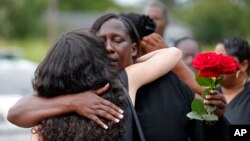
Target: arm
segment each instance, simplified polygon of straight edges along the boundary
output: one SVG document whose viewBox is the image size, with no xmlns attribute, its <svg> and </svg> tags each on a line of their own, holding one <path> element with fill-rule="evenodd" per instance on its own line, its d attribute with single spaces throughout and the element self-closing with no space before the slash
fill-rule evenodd
<svg viewBox="0 0 250 141">
<path fill-rule="evenodd" d="M 183 81 L 194 91 L 199 94 L 201 94 L 203 90 L 203 88 L 195 81 L 195 77 L 194 74 L 191 69 L 190 69 L 185 65 L 183 61 L 181 61 L 174 67 L 173 72 Z M 143 38 L 143 39 L 141 42 L 142 47 L 143 51 L 148 52 L 146 53 L 151 52 L 159 49 L 166 48 L 169 46 L 167 44 L 161 36 L 155 33 L 153 33 L 149 35 Z"/>
<path fill-rule="evenodd" d="M 180 61 L 173 69 L 173 71 L 184 83 L 188 85 L 192 90 L 201 95 L 201 94 L 203 90 L 202 86 L 201 86 L 196 82 L 194 73 L 193 73 L 191 69 L 186 66 L 188 65 L 185 65 L 183 61 Z"/>
<path fill-rule="evenodd" d="M 138 88 L 148 83 L 153 81 L 162 76 L 171 70 L 180 60 L 182 55 L 180 50 L 176 48 L 166 48 L 164 49 L 157 50 L 155 51 L 147 54 L 137 59 L 140 62 L 133 65 L 129 66 L 125 68 L 126 71 L 128 76 L 129 92 L 131 99 L 134 104 L 135 100 L 135 95 Z"/>
<path fill-rule="evenodd" d="M 9 111 L 8 116 L 8 120 L 14 124 L 23 127 L 31 127 L 38 124 L 43 120 L 50 117 L 60 115 L 66 113 L 73 112 L 77 112 L 77 113 L 94 121 L 102 127 L 104 128 L 107 126 L 97 117 L 100 116 L 110 120 L 117 121 L 117 118 L 122 118 L 122 110 L 110 102 L 96 95 L 102 93 L 109 88 L 106 86 L 96 91 L 88 91 L 77 94 L 60 96 L 52 98 L 46 98 L 40 97 L 36 95 L 25 97 L 18 101 Z"/>
<path fill-rule="evenodd" d="M 159 49 L 168 48 L 168 46 L 164 39 L 158 34 L 157 33 L 153 33 L 147 36 L 143 37 L 143 39 L 142 39 L 140 44 L 142 49 L 143 54 L 145 54 Z"/>
</svg>

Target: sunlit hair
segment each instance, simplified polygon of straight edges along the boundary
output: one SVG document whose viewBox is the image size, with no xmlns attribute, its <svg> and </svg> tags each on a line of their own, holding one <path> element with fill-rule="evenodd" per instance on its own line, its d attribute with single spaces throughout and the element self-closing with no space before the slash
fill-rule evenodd
<svg viewBox="0 0 250 141">
<path fill-rule="evenodd" d="M 238 58 L 240 63 L 241 63 L 245 60 L 247 60 L 249 64 L 250 62 L 250 47 L 248 42 L 240 37 L 225 37 L 227 38 L 223 38 L 220 42 L 222 44 L 223 44 L 227 54 L 231 56 L 237 57 Z M 248 70 L 248 76 L 250 72 L 250 63 L 248 66 L 247 72 Z"/>
<path fill-rule="evenodd" d="M 34 88 L 40 96 L 49 98 L 67 94 L 72 94 L 96 89 L 102 87 L 109 82 L 111 88 L 101 96 L 123 109 L 127 109 L 127 104 L 125 100 L 125 93 L 123 90 L 123 86 L 118 78 L 117 74 L 109 64 L 105 50 L 104 44 L 91 34 L 78 31 L 70 32 L 61 36 L 50 50 L 45 58 L 38 67 L 35 73 L 35 77 L 33 81 L 33 86 Z M 41 122 L 38 132 L 45 141 L 67 140 L 78 141 L 91 141 L 95 140 L 102 141 L 120 140 L 124 132 L 123 119 L 120 123 L 116 123 L 102 119 L 110 128 L 107 130 L 102 128 L 92 121 L 86 118 L 82 117 L 76 113 L 69 113 L 67 114 L 50 118 Z"/>
<path fill-rule="evenodd" d="M 98 18 L 94 23 L 90 29 L 90 33 L 91 32 L 96 35 L 97 33 L 100 29 L 102 25 L 106 22 L 111 19 L 116 19 L 122 22 L 125 27 L 126 31 L 130 38 L 132 42 L 137 44 L 138 54 L 137 52 L 137 57 L 141 55 L 140 41 L 140 37 L 137 30 L 136 29 L 134 25 L 128 18 L 112 13 L 107 13 L 109 14 L 106 14 Z"/>
</svg>

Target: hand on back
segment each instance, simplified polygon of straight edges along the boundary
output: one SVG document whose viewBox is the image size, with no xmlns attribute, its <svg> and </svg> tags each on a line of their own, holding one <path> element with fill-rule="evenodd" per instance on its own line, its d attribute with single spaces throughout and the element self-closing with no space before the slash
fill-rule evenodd
<svg viewBox="0 0 250 141">
<path fill-rule="evenodd" d="M 89 91 L 83 92 L 73 95 L 72 96 L 72 103 L 74 111 L 76 112 L 80 115 L 88 118 L 92 120 L 102 127 L 106 129 L 108 128 L 106 124 L 100 119 L 100 117 L 105 118 L 112 121 L 117 122 L 119 122 L 123 117 L 122 113 L 124 112 L 118 107 L 112 103 L 107 100 L 106 100 L 101 97 L 97 95 L 100 94 L 101 94 L 109 89 L 109 85 L 107 85 L 95 91 Z"/>
</svg>

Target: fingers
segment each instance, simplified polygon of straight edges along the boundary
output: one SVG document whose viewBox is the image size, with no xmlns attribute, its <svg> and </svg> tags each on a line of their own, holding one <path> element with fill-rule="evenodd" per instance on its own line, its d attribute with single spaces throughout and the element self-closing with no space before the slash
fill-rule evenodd
<svg viewBox="0 0 250 141">
<path fill-rule="evenodd" d="M 100 126 L 105 129 L 108 129 L 108 126 L 103 122 L 102 122 L 100 118 L 95 115 L 92 115 L 88 117 L 90 119 L 95 122 Z"/>
<path fill-rule="evenodd" d="M 152 36 L 147 36 L 143 38 L 143 42 L 144 41 L 149 45 L 155 47 L 157 47 L 157 39 L 156 41 L 153 37 L 152 39 Z"/>
<path fill-rule="evenodd" d="M 206 100 L 204 100 L 204 102 L 205 104 L 217 106 L 218 108 L 225 109 L 227 104 L 225 97 L 221 94 L 217 94 L 215 95 L 208 95 L 206 96 Z"/>
<path fill-rule="evenodd" d="M 213 105 L 221 109 L 225 109 L 226 105 L 224 102 L 217 100 L 207 101 L 209 100 L 204 100 L 204 103 L 208 105 Z"/>
<path fill-rule="evenodd" d="M 164 39 L 159 35 L 155 33 L 153 33 L 147 36 L 142 39 L 143 42 L 140 42 L 144 45 L 147 44 L 147 48 L 149 46 L 152 46 L 150 47 L 155 49 L 153 50 L 155 50 L 168 47 Z"/>
<path fill-rule="evenodd" d="M 164 40 L 159 34 L 153 33 L 151 37 L 152 37 L 152 40 L 153 38 L 156 42 L 160 43 L 163 43 L 164 41 Z"/>
<path fill-rule="evenodd" d="M 204 104 L 208 105 L 212 105 L 217 107 L 216 111 L 215 109 L 215 114 L 220 117 L 224 114 L 227 104 L 227 102 L 224 96 L 225 95 L 220 94 L 218 91 L 212 90 L 209 95 L 206 95 L 206 99 L 204 100 Z"/>
<path fill-rule="evenodd" d="M 109 101 L 104 99 L 102 99 L 100 103 L 110 108 L 113 108 L 111 109 L 119 113 L 120 114 L 122 114 L 124 111 Z"/>
<path fill-rule="evenodd" d="M 207 94 L 206 99 L 210 101 L 215 100 L 221 101 L 225 104 L 227 104 L 227 102 L 223 94 L 221 94 L 217 91 L 210 91 L 210 95 L 208 95 Z"/>
<path fill-rule="evenodd" d="M 110 88 L 110 84 L 108 82 L 105 86 L 95 91 L 95 92 L 97 95 L 101 94 L 105 92 Z"/>
<path fill-rule="evenodd" d="M 74 101 L 71 107 L 74 109 L 72 110 L 76 112 L 80 115 L 84 117 L 86 117 L 92 120 L 102 127 L 103 128 L 107 129 L 107 127 L 100 118 L 102 117 L 115 122 L 119 122 L 119 118 L 120 119 L 123 117 L 122 112 L 123 114 L 123 110 L 122 110 L 118 107 L 112 103 L 95 94 L 94 91 L 87 91 L 76 95 L 72 95 L 72 101 Z"/>
<path fill-rule="evenodd" d="M 123 115 L 120 113 L 111 108 L 111 107 L 103 105 L 100 105 L 99 108 L 101 110 L 98 110 L 98 115 L 110 120 L 115 121 L 113 122 L 118 122 L 116 121 L 123 118 Z"/>
<path fill-rule="evenodd" d="M 88 108 L 80 108 L 85 110 L 81 110 L 77 111 L 78 114 L 83 116 L 84 117 L 88 118 L 96 123 L 100 126 L 105 129 L 109 128 L 108 127 L 95 113 L 94 111 L 96 111 Z"/>
<path fill-rule="evenodd" d="M 116 118 L 107 112 L 103 110 L 98 110 L 96 111 L 97 113 L 96 114 L 101 117 L 103 117 L 111 121 L 113 121 L 117 123 L 120 122 L 120 119 Z M 123 115 L 119 117 L 121 117 L 122 120 Z"/>
<path fill-rule="evenodd" d="M 211 95 L 216 95 L 221 94 L 219 91 L 215 90 L 210 90 L 209 93 Z"/>
</svg>

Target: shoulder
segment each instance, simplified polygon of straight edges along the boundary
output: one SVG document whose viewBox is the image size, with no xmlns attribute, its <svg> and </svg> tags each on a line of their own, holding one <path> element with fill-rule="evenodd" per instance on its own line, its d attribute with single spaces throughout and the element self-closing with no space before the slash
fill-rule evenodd
<svg viewBox="0 0 250 141">
<path fill-rule="evenodd" d="M 121 70 L 118 75 L 120 80 L 121 80 L 121 81 L 123 85 L 124 87 L 125 85 L 125 87 L 128 91 L 128 78 L 127 74 L 125 70 Z"/>
<path fill-rule="evenodd" d="M 245 88 L 246 90 L 250 90 L 250 81 L 247 81 L 245 84 Z"/>
<path fill-rule="evenodd" d="M 247 100 L 247 102 L 250 98 L 250 94 L 249 96 L 250 92 L 250 81 L 247 81 L 244 86 L 245 88 L 244 89 L 240 94 L 241 96 L 239 97 L 241 97 L 245 100 Z M 243 97 L 244 97 L 245 98 L 243 98 Z"/>
</svg>

